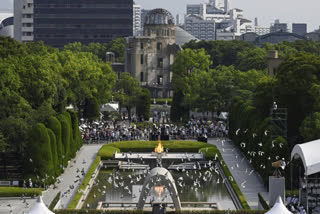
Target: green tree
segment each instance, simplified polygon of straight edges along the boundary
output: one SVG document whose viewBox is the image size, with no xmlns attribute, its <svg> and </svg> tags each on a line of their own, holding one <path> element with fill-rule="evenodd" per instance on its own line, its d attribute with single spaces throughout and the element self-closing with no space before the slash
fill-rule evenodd
<svg viewBox="0 0 320 214">
<path fill-rule="evenodd" d="M 278 107 L 284 107 L 288 109 L 288 115 L 290 115 L 288 118 L 288 133 L 289 139 L 291 143 L 299 136 L 299 128 L 302 122 L 305 118 L 308 115 L 313 112 L 316 101 L 317 98 L 314 97 L 311 89 L 314 88 L 315 84 L 319 85 L 320 75 L 320 57 L 306 53 L 300 52 L 294 55 L 289 55 L 280 66 L 278 72 L 276 76 L 277 80 L 276 89 L 276 94 L 279 100 Z"/>
<path fill-rule="evenodd" d="M 119 39 L 112 40 L 107 46 L 107 51 L 112 52 L 114 53 L 116 58 L 116 62 L 123 63 L 124 63 L 125 44 L 125 39 L 123 38 L 117 38 Z"/>
<path fill-rule="evenodd" d="M 64 166 L 67 166 L 67 163 L 71 156 L 70 147 L 70 138 L 71 134 L 70 132 L 71 128 L 71 124 L 69 122 L 68 118 L 64 114 L 60 114 L 59 116 L 58 114 L 58 120 L 60 121 L 61 125 L 61 136 L 63 149 L 64 153 L 62 157 L 62 162 Z"/>
<path fill-rule="evenodd" d="M 196 108 L 196 103 L 199 98 L 199 93 L 200 86 L 199 81 L 199 77 L 209 70 L 211 63 L 209 59 L 209 55 L 206 54 L 204 49 L 196 50 L 186 49 L 179 52 L 176 57 L 172 68 L 173 74 L 172 85 L 174 93 L 172 107 L 172 112 L 178 115 L 171 114 L 173 122 L 174 121 L 180 120 L 179 116 L 183 117 L 184 120 L 188 118 L 189 110 Z M 182 105 L 177 102 L 177 99 L 182 101 Z"/>
<path fill-rule="evenodd" d="M 247 48 L 240 52 L 238 52 L 237 57 L 236 68 L 242 71 L 246 71 L 254 69 L 259 70 L 265 70 L 267 67 L 267 60 L 266 62 L 267 53 L 265 49 L 259 48 L 255 48 L 249 47 L 251 48 Z"/>
<path fill-rule="evenodd" d="M 300 127 L 300 132 L 303 137 L 305 142 L 316 140 L 320 138 L 320 112 L 313 112 L 313 113 L 305 118 L 302 123 Z"/>
<path fill-rule="evenodd" d="M 141 90 L 141 92 L 138 97 L 137 107 L 136 108 L 137 116 L 142 119 L 148 121 L 150 117 L 150 113 L 151 97 L 150 92 L 149 90 L 144 88 L 144 89 Z"/>
<path fill-rule="evenodd" d="M 134 78 L 129 75 L 131 74 L 124 72 L 126 73 L 121 73 L 121 76 L 119 80 L 116 85 L 116 89 L 117 91 L 115 95 L 116 100 L 120 103 L 120 107 L 124 107 L 126 108 L 129 115 L 130 120 L 131 118 L 131 109 L 135 107 L 136 107 L 137 102 L 139 94 L 141 94 L 141 88 L 139 82 Z"/>
<path fill-rule="evenodd" d="M 84 114 L 84 118 L 86 118 L 90 121 L 92 121 L 98 119 L 100 115 L 100 111 L 99 104 L 96 98 L 94 97 L 86 99 L 85 103 Z"/>
</svg>

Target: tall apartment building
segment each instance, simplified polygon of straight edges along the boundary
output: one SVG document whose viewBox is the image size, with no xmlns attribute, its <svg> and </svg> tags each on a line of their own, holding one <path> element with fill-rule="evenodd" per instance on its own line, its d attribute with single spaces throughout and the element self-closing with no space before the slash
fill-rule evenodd
<svg viewBox="0 0 320 214">
<path fill-rule="evenodd" d="M 107 43 L 114 39 L 133 35 L 133 0 L 71 0 L 15 0 L 15 25 L 15 33 L 17 40 L 24 42 L 29 41 L 44 41 L 45 44 L 60 48 L 69 43 L 74 42 L 79 42 L 86 44 L 93 42 Z"/>
<path fill-rule="evenodd" d="M 141 6 L 139 5 L 134 4 L 133 7 L 133 35 L 138 35 L 141 29 Z"/>
<path fill-rule="evenodd" d="M 299 34 L 297 35 L 302 35 L 302 36 L 306 34 L 307 32 L 307 24 L 301 23 L 293 23 L 292 26 L 292 33 Z"/>
<path fill-rule="evenodd" d="M 236 8 L 230 10 L 230 0 L 225 0 L 222 3 L 221 0 L 209 0 L 209 3 L 205 4 L 197 4 L 187 5 L 187 14 L 185 17 L 185 30 L 189 33 L 201 40 L 231 40 L 240 35 L 244 33 L 253 32 L 254 30 L 253 23 L 249 20 L 244 18 L 243 14 L 243 10 Z"/>
<path fill-rule="evenodd" d="M 17 41 L 24 42 L 29 42 L 34 40 L 34 0 L 14 0 L 14 37 Z"/>
</svg>

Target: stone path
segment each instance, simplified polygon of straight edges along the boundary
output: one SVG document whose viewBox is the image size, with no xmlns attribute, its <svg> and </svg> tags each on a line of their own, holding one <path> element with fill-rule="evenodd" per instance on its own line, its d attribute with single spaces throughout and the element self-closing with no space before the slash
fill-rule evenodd
<svg viewBox="0 0 320 214">
<path fill-rule="evenodd" d="M 268 200 L 268 194 L 267 190 L 264 186 L 263 182 L 260 176 L 254 171 L 252 166 L 237 147 L 230 140 L 221 138 L 217 138 L 215 139 L 209 139 L 208 143 L 216 145 L 220 152 L 223 158 L 231 173 L 243 194 L 249 205 L 252 209 L 258 209 L 258 192 L 260 192 L 265 199 Z M 223 139 L 225 141 L 222 143 Z"/>
<path fill-rule="evenodd" d="M 56 184 L 57 188 L 56 189 L 50 188 L 47 191 L 43 192 L 43 198 L 45 205 L 49 206 L 51 202 L 57 194 L 59 192 L 63 193 L 67 191 L 70 185 L 74 185 L 74 189 L 70 190 L 70 192 L 66 194 L 61 198 L 62 205 L 65 209 L 69 205 L 79 185 L 78 181 L 75 185 L 74 181 L 77 175 L 82 173 L 77 173 L 77 168 L 81 170 L 83 167 L 85 172 L 87 172 L 89 168 L 95 159 L 98 151 L 102 145 L 92 144 L 90 145 L 84 145 L 77 154 L 76 158 L 70 161 L 68 168 L 66 168 L 64 173 L 61 175 L 62 181 L 60 184 Z M 33 206 L 37 199 L 29 199 L 26 201 L 30 204 L 26 207 L 26 205 L 22 200 L 17 198 L 13 199 L 7 198 L 0 198 L 0 214 L 9 214 L 11 209 L 13 211 L 12 214 L 22 214 L 24 210 L 26 212 L 30 210 Z M 7 205 L 11 204 L 11 208 Z"/>
</svg>

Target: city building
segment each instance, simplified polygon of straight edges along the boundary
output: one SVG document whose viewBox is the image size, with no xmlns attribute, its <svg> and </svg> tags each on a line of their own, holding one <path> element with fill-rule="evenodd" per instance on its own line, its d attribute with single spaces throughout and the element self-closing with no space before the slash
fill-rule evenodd
<svg viewBox="0 0 320 214">
<path fill-rule="evenodd" d="M 303 36 L 297 34 L 285 32 L 278 31 L 278 32 L 271 33 L 257 37 L 254 43 L 258 46 L 260 46 L 265 43 L 276 44 L 285 41 L 289 42 L 293 42 L 297 40 L 306 40 L 307 38 Z"/>
<path fill-rule="evenodd" d="M 143 34 L 143 30 L 145 19 L 147 15 L 151 10 L 143 9 L 141 11 L 141 29 L 140 34 L 142 35 Z"/>
<path fill-rule="evenodd" d="M 230 10 L 230 0 L 226 0 L 222 2 L 218 0 L 209 0 L 209 3 L 205 4 L 193 4 L 187 5 L 187 14 L 185 17 L 185 24 L 184 26 L 185 30 L 199 39 L 204 40 L 232 40 L 244 33 L 254 32 L 253 22 L 244 18 L 243 14 L 243 10 L 236 8 Z"/>
<path fill-rule="evenodd" d="M 14 0 L 14 38 L 18 41 L 23 42 L 27 42 L 34 41 L 34 0 Z"/>
<path fill-rule="evenodd" d="M 70 0 L 66 1 L 62 0 L 15 0 L 14 4 L 15 24 L 15 38 L 20 41 L 24 42 L 29 41 L 44 41 L 45 44 L 60 48 L 69 43 L 74 42 L 79 42 L 86 44 L 93 42 L 107 43 L 114 39 L 133 35 L 133 0 L 110 0 L 106 1 L 96 0 Z"/>
<path fill-rule="evenodd" d="M 309 33 L 305 34 L 305 35 L 309 40 L 316 41 L 320 41 L 320 26 L 319 29 Z M 319 54 L 320 56 L 320 53 Z"/>
<path fill-rule="evenodd" d="M 0 10 L 0 35 L 3 36 L 9 37 L 13 38 L 14 27 L 13 23 L 14 19 L 13 20 L 13 15 L 12 11 L 6 10 Z"/>
<path fill-rule="evenodd" d="M 182 49 L 178 46 L 195 39 L 196 41 L 196 38 L 186 32 L 182 29 L 174 25 L 175 23 L 173 16 L 166 10 L 162 9 L 153 9 L 146 15 L 143 30 L 143 35 L 139 36 L 127 37 L 125 47 L 125 71 L 128 72 L 139 81 L 142 86 L 150 90 L 152 98 L 162 98 L 172 97 L 171 83 L 172 77 L 171 67 L 178 51 Z"/>
<path fill-rule="evenodd" d="M 279 32 L 288 32 L 288 28 L 287 23 L 280 23 L 280 21 L 279 20 L 275 20 L 275 22 L 271 25 L 270 29 L 270 33 Z"/>
<path fill-rule="evenodd" d="M 270 33 L 270 28 L 258 26 L 255 26 L 255 28 L 254 32 L 259 35 L 264 35 Z"/>
<path fill-rule="evenodd" d="M 307 24 L 301 23 L 293 23 L 292 26 L 292 33 L 293 33 L 303 36 L 307 33 Z"/>
<path fill-rule="evenodd" d="M 141 17 L 141 6 L 136 4 L 134 4 L 133 7 L 133 35 L 135 35 L 139 34 L 139 33 L 141 29 L 142 22 Z"/>
</svg>

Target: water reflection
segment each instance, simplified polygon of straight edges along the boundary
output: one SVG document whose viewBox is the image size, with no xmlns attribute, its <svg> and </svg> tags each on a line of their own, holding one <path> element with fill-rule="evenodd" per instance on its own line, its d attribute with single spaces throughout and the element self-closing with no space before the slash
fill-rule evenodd
<svg viewBox="0 0 320 214">
<path fill-rule="evenodd" d="M 222 209 L 235 209 L 234 205 L 224 185 L 224 182 L 220 176 L 220 175 L 203 170 L 199 171 L 193 170 L 187 170 L 183 172 L 180 171 L 170 170 L 175 181 L 181 202 L 218 202 Z M 124 201 L 129 202 L 138 202 L 144 180 L 147 174 L 146 171 L 141 170 L 137 171 L 122 171 L 114 172 L 101 170 L 97 178 L 96 183 L 93 187 L 84 205 L 86 208 L 96 208 L 99 201 L 118 202 Z M 156 188 L 152 187 L 150 192 L 145 202 L 171 202 L 172 200 L 168 190 L 164 186 L 163 189 L 157 186 Z"/>
</svg>

